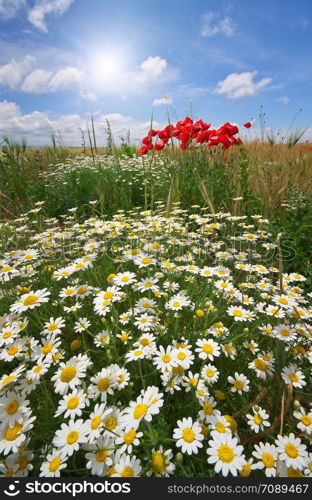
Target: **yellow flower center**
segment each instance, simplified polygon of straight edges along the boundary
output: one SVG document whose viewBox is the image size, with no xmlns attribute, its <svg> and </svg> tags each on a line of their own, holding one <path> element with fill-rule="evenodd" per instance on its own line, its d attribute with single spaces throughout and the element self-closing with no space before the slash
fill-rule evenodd
<svg viewBox="0 0 312 500">
<path fill-rule="evenodd" d="M 66 366 L 62 371 L 60 375 L 60 380 L 63 382 L 67 383 L 69 382 L 76 376 L 77 370 L 75 366 Z"/>
<path fill-rule="evenodd" d="M 146 404 L 138 404 L 135 408 L 133 414 L 133 415 L 135 419 L 139 419 L 141 418 L 147 413 L 148 407 Z"/>
<path fill-rule="evenodd" d="M 260 359 L 256 359 L 254 363 L 256 368 L 261 371 L 267 371 L 268 367 L 268 366 L 264 361 Z"/>
<path fill-rule="evenodd" d="M 121 473 L 121 477 L 132 477 L 134 476 L 133 469 L 130 467 L 125 467 Z"/>
<path fill-rule="evenodd" d="M 131 279 L 127 276 L 123 276 L 121 279 L 121 282 L 125 283 L 129 281 Z"/>
<path fill-rule="evenodd" d="M 149 264 L 151 263 L 151 259 L 147 257 L 145 259 L 144 257 L 141 261 L 142 264 Z"/>
<path fill-rule="evenodd" d="M 190 443 L 194 441 L 195 437 L 195 435 L 194 431 L 190 428 L 185 428 L 183 431 L 183 438 L 186 442 Z"/>
<path fill-rule="evenodd" d="M 290 372 L 289 377 L 292 382 L 298 382 L 299 379 L 296 373 L 291 373 Z"/>
<path fill-rule="evenodd" d="M 204 403 L 203 407 L 203 411 L 205 415 L 212 415 L 213 413 L 213 407 L 208 403 Z"/>
<path fill-rule="evenodd" d="M 16 346 L 14 346 L 10 348 L 7 351 L 8 355 L 12 356 L 16 354 L 18 351 L 18 347 Z"/>
<path fill-rule="evenodd" d="M 166 466 L 165 462 L 165 458 L 163 454 L 159 451 L 155 452 L 154 452 L 151 458 L 151 463 L 152 471 L 156 474 L 160 474 L 163 472 L 164 472 Z"/>
<path fill-rule="evenodd" d="M 122 334 L 120 338 L 122 342 L 126 342 L 128 339 L 129 335 L 127 333 L 123 333 L 125 334 Z"/>
<path fill-rule="evenodd" d="M 129 445 L 132 444 L 136 437 L 136 431 L 132 429 L 127 433 L 125 433 L 123 437 L 125 444 Z"/>
<path fill-rule="evenodd" d="M 209 344 L 204 344 L 202 348 L 203 352 L 205 352 L 207 354 L 212 354 L 212 353 L 214 350 L 213 346 Z"/>
<path fill-rule="evenodd" d="M 41 372 L 43 368 L 43 366 L 41 365 L 39 365 L 35 367 L 33 371 L 33 372 L 37 374 Z"/>
<path fill-rule="evenodd" d="M 264 453 L 262 456 L 262 461 L 266 468 L 270 468 L 274 467 L 275 462 L 274 458 L 271 454 L 267 453 Z"/>
<path fill-rule="evenodd" d="M 114 417 L 109 417 L 105 422 L 105 427 L 110 430 L 114 430 L 116 428 L 117 424 L 117 419 Z"/>
<path fill-rule="evenodd" d="M 61 463 L 61 459 L 58 457 L 56 457 L 52 459 L 49 466 L 49 472 L 54 472 L 60 467 Z"/>
<path fill-rule="evenodd" d="M 172 307 L 180 307 L 181 303 L 178 301 L 174 301 L 172 305 L 174 306 Z"/>
<path fill-rule="evenodd" d="M 239 380 L 235 380 L 234 385 L 235 386 L 237 390 L 241 390 L 244 388 L 244 384 L 243 381 Z"/>
<path fill-rule="evenodd" d="M 110 385 L 110 379 L 106 377 L 98 381 L 97 386 L 98 390 L 101 392 L 103 392 L 107 390 Z"/>
<path fill-rule="evenodd" d="M 217 424 L 215 426 L 216 431 L 220 433 L 224 433 L 226 432 L 226 428 L 224 424 L 221 422 L 217 422 Z"/>
<path fill-rule="evenodd" d="M 285 336 L 283 337 L 288 337 L 290 335 L 290 331 L 287 329 L 281 329 L 280 331 L 281 335 Z"/>
<path fill-rule="evenodd" d="M 21 457 L 18 462 L 18 465 L 20 470 L 24 470 L 27 466 L 28 465 L 28 461 L 26 457 Z"/>
<path fill-rule="evenodd" d="M 15 414 L 19 407 L 19 403 L 15 400 L 11 401 L 10 401 L 6 407 L 6 412 L 8 415 L 12 415 Z"/>
<path fill-rule="evenodd" d="M 287 469 L 287 476 L 290 477 L 304 477 L 302 472 L 299 470 L 295 469 L 291 467 Z"/>
<path fill-rule="evenodd" d="M 257 415 L 254 415 L 253 419 L 255 424 L 257 425 L 261 425 L 263 421 L 263 420 L 259 414 L 255 414 Z"/>
<path fill-rule="evenodd" d="M 77 441 L 79 437 L 79 433 L 76 431 L 71 431 L 67 436 L 67 444 L 71 445 Z"/>
<path fill-rule="evenodd" d="M 108 456 L 108 452 L 106 450 L 102 450 L 96 453 L 96 461 L 99 462 L 104 462 Z"/>
<path fill-rule="evenodd" d="M 78 288 L 78 289 L 76 293 L 80 295 L 82 295 L 86 293 L 87 292 L 87 288 L 85 287 L 82 287 Z"/>
<path fill-rule="evenodd" d="M 207 377 L 212 378 L 214 375 L 214 371 L 211 369 L 207 369 L 206 372 L 205 371 Z"/>
<path fill-rule="evenodd" d="M 140 340 L 140 344 L 143 346 L 147 346 L 150 345 L 150 340 L 146 338 L 144 338 Z"/>
<path fill-rule="evenodd" d="M 179 352 L 177 356 L 178 359 L 180 360 L 184 360 L 186 358 L 186 354 L 183 352 Z"/>
<path fill-rule="evenodd" d="M 304 415 L 301 417 L 301 421 L 305 426 L 309 426 L 311 423 L 311 419 L 308 415 Z"/>
<path fill-rule="evenodd" d="M 100 424 L 101 423 L 101 419 L 100 416 L 96 416 L 92 419 L 91 424 L 91 428 L 92 430 L 96 430 Z"/>
<path fill-rule="evenodd" d="M 134 352 L 134 356 L 139 356 L 144 353 L 143 352 L 142 350 L 137 350 Z"/>
<path fill-rule="evenodd" d="M 285 298 L 280 298 L 279 297 L 278 302 L 284 305 L 286 305 L 290 302 Z"/>
<path fill-rule="evenodd" d="M 3 272 L 7 272 L 12 270 L 14 268 L 11 266 L 3 266 L 1 270 Z"/>
<path fill-rule="evenodd" d="M 22 425 L 16 422 L 13 428 L 9 427 L 6 429 L 5 434 L 4 436 L 7 441 L 13 441 L 18 437 L 22 430 Z"/>
<path fill-rule="evenodd" d="M 77 397 L 73 397 L 69 399 L 68 398 L 67 404 L 67 408 L 69 409 L 73 409 L 77 408 L 77 407 L 79 403 L 79 398 Z"/>
<path fill-rule="evenodd" d="M 110 291 L 106 292 L 105 292 L 103 296 L 104 299 L 107 300 L 111 299 L 114 295 L 114 292 Z"/>
<path fill-rule="evenodd" d="M 286 444 L 285 449 L 286 454 L 291 458 L 297 458 L 298 454 L 298 450 L 296 446 L 295 445 L 288 443 L 290 444 Z"/>
<path fill-rule="evenodd" d="M 3 339 L 7 339 L 11 337 L 12 336 L 12 332 L 10 331 L 6 331 L 8 332 L 5 332 L 2 336 Z"/>
<path fill-rule="evenodd" d="M 244 464 L 241 471 L 239 473 L 240 477 L 249 477 L 251 473 L 251 466 L 247 463 L 248 464 Z"/>
<path fill-rule="evenodd" d="M 59 326 L 55 323 L 53 323 L 51 324 L 47 327 L 48 332 L 49 331 L 55 331 L 58 327 Z"/>
<path fill-rule="evenodd" d="M 53 347 L 53 345 L 51 344 L 47 344 L 42 347 L 42 353 L 44 354 L 46 354 L 50 353 Z"/>
<path fill-rule="evenodd" d="M 171 358 L 171 356 L 167 354 L 166 354 L 162 356 L 162 360 L 165 364 L 166 363 L 170 362 Z"/>
<path fill-rule="evenodd" d="M 235 455 L 233 450 L 230 446 L 226 445 L 221 445 L 218 450 L 218 454 L 219 458 L 222 462 L 229 463 L 234 459 Z"/>
<path fill-rule="evenodd" d="M 243 314 L 241 310 L 237 309 L 233 310 L 233 312 L 234 316 L 238 317 L 242 317 Z"/>
<path fill-rule="evenodd" d="M 29 296 L 25 298 L 23 302 L 23 306 L 29 306 L 33 305 L 38 301 L 39 297 L 36 295 L 29 295 Z"/>
</svg>

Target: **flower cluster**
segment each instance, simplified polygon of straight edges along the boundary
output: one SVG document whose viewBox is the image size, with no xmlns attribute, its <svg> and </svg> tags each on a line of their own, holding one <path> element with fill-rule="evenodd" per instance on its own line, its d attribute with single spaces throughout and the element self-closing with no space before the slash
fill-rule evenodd
<svg viewBox="0 0 312 500">
<path fill-rule="evenodd" d="M 162 130 L 158 130 L 150 129 L 146 137 L 143 138 L 142 143 L 143 144 L 139 151 L 139 155 L 146 155 L 148 151 L 153 149 L 158 151 L 161 150 L 174 139 L 178 139 L 179 147 L 183 150 L 192 150 L 194 144 L 205 144 L 209 147 L 216 146 L 222 143 L 223 149 L 227 149 L 231 146 L 242 143 L 241 138 L 235 137 L 239 130 L 237 126 L 227 122 L 217 129 L 212 129 L 210 124 L 206 123 L 201 120 L 193 121 L 189 116 L 184 119 L 179 121 L 174 125 L 169 124 Z M 153 144 L 153 138 L 156 138 L 156 142 Z"/>
<path fill-rule="evenodd" d="M 312 413 L 306 395 L 312 358 L 311 294 L 306 291 L 306 277 L 296 272 L 279 275 L 274 244 L 270 243 L 268 220 L 259 215 L 250 217 L 221 212 L 212 213 L 197 206 L 190 212 L 175 204 L 169 217 L 164 203 L 158 202 L 154 211 L 137 208 L 128 212 L 121 210 L 111 218 L 92 217 L 78 222 L 72 211 L 65 215 L 62 230 L 56 219 L 45 219 L 36 208 L 13 221 L 8 243 L 0 259 L 0 475 L 18 477 L 30 474 L 51 477 L 66 475 L 90 475 L 110 477 L 207 475 L 312 476 L 312 454 L 308 452 L 312 429 Z M 279 426 L 283 411 L 283 431 Z"/>
</svg>

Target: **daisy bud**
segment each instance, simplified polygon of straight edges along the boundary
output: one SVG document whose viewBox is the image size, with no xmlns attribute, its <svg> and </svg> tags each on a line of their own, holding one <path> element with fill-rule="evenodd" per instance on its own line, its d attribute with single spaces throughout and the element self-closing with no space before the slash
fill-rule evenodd
<svg viewBox="0 0 312 500">
<path fill-rule="evenodd" d="M 249 332 L 249 328 L 244 328 L 243 331 L 244 333 L 248 333 Z"/>
<path fill-rule="evenodd" d="M 111 360 L 113 359 L 112 354 L 110 350 L 111 349 L 107 349 L 107 357 L 110 361 Z"/>
<path fill-rule="evenodd" d="M 261 408 L 257 405 L 255 405 L 254 408 L 257 413 L 260 409 Z"/>
<path fill-rule="evenodd" d="M 178 452 L 175 456 L 175 460 L 174 458 L 175 463 L 180 464 L 184 463 L 183 462 L 183 454 L 180 452 Z"/>
<path fill-rule="evenodd" d="M 70 345 L 71 349 L 72 350 L 74 351 L 79 349 L 81 345 L 81 340 L 77 338 L 72 341 Z"/>
<path fill-rule="evenodd" d="M 302 407 L 301 406 L 300 402 L 296 399 L 293 404 L 295 409 L 298 410 Z"/>
<path fill-rule="evenodd" d="M 205 316 L 205 312 L 201 309 L 197 309 L 199 310 L 196 310 L 196 316 L 200 318 Z"/>
</svg>

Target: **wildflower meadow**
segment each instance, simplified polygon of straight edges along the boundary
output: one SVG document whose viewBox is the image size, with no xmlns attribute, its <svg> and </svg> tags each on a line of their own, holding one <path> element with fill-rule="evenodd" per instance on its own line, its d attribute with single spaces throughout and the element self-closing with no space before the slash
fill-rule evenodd
<svg viewBox="0 0 312 500">
<path fill-rule="evenodd" d="M 0 312 L 0 473 L 6 477 L 40 476 L 45 477 L 133 477 L 144 476 L 221 477 L 236 476 L 299 477 L 312 475 L 312 454 L 309 450 L 312 430 L 311 395 L 312 330 L 311 237 L 309 222 L 311 206 L 311 155 L 306 144 L 245 143 L 239 137 L 239 127 L 227 123 L 215 130 L 205 122 L 188 117 L 159 131 L 151 128 L 139 149 L 125 145 L 102 150 L 68 151 L 63 148 L 30 150 L 8 141 L 2 148 L 0 162 L 3 189 L 1 201 Z M 291 174 L 287 158 L 297 162 L 296 174 Z M 253 126 L 246 121 L 241 132 Z"/>
</svg>

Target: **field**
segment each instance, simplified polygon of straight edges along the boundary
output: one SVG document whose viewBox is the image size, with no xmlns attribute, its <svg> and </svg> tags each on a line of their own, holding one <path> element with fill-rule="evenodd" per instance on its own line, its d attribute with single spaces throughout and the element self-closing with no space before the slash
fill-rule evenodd
<svg viewBox="0 0 312 500">
<path fill-rule="evenodd" d="M 217 476 L 312 476 L 312 454 L 309 450 L 312 430 L 311 396 L 312 280 L 312 145 L 293 140 L 280 144 L 272 140 L 256 140 L 223 148 L 221 144 L 208 145 L 186 138 L 183 149 L 172 144 L 140 153 L 128 143 L 97 149 L 94 143 L 89 150 L 60 147 L 32 148 L 6 139 L 0 153 L 0 422 L 0 473 L 5 476 L 107 476 L 111 477 L 154 476 L 212 477 Z"/>
</svg>

